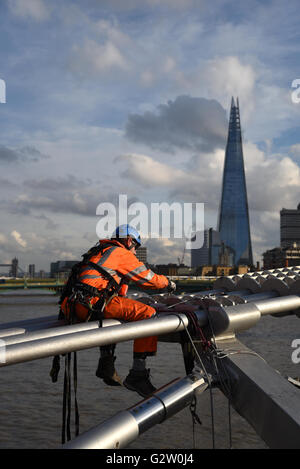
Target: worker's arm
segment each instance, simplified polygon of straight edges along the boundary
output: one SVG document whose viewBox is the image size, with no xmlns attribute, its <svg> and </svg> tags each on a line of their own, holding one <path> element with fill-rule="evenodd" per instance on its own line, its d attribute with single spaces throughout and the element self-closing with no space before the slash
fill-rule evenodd
<svg viewBox="0 0 300 469">
<path fill-rule="evenodd" d="M 118 268 L 118 272 L 129 280 L 133 282 L 138 286 L 143 289 L 164 289 L 170 286 L 170 281 L 166 276 L 162 275 L 157 275 L 150 269 L 137 259 L 137 258 L 132 252 L 128 250 L 124 251 L 119 259 Z"/>
</svg>

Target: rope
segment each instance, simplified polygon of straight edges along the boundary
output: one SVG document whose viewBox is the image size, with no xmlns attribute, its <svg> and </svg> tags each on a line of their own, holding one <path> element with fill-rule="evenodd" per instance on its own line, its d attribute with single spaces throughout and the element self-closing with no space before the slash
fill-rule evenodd
<svg viewBox="0 0 300 469">
<path fill-rule="evenodd" d="M 190 334 L 190 333 L 179 313 L 173 312 L 169 314 L 171 314 L 177 316 L 180 322 L 183 324 L 185 331 L 187 334 L 194 351 L 194 352 L 197 357 L 205 375 L 207 381 L 210 394 L 211 419 L 212 431 L 212 446 L 214 450 L 215 448 L 215 433 L 214 414 L 214 410 L 213 399 L 211 381 L 208 375 L 207 371 L 199 354 L 194 344 L 194 342 Z M 186 314 L 189 318 L 193 315 L 189 313 L 183 313 Z"/>
<path fill-rule="evenodd" d="M 70 364 L 71 354 L 69 353 L 65 355 L 65 363 L 64 384 L 63 397 L 62 420 L 62 434 L 61 436 L 62 444 L 64 444 L 67 437 L 67 441 L 71 440 L 70 429 L 70 417 L 69 419 L 70 413 Z M 68 414 L 66 413 L 68 409 Z"/>
<path fill-rule="evenodd" d="M 195 434 L 195 427 L 196 423 L 202 425 L 202 423 L 199 417 L 196 412 L 197 402 L 196 396 L 194 395 L 193 399 L 189 407 L 190 413 L 191 411 L 192 421 L 192 425 L 193 443 L 193 449 L 197 448 L 196 447 Z"/>
<path fill-rule="evenodd" d="M 228 418 L 229 448 L 232 449 L 232 433 L 231 412 L 231 394 L 232 396 L 230 385 L 230 381 L 229 376 L 227 370 L 222 361 L 219 361 L 219 356 L 218 354 L 219 350 L 216 346 L 216 340 L 211 320 L 209 310 L 207 310 L 208 321 L 211 333 L 213 340 L 211 350 L 212 348 L 212 358 L 213 362 L 220 385 L 222 391 L 227 398 L 228 402 Z M 218 367 L 217 360 L 221 366 L 223 373 L 226 377 L 224 381 Z M 221 357 L 224 358 L 226 357 Z"/>
<path fill-rule="evenodd" d="M 189 322 L 193 326 L 194 333 L 201 343 L 204 351 L 210 355 L 211 361 L 214 367 L 216 375 L 220 384 L 220 387 L 228 401 L 228 428 L 229 448 L 232 448 L 232 432 L 231 409 L 231 391 L 229 375 L 224 365 L 221 360 L 230 355 L 242 353 L 255 355 L 261 358 L 256 352 L 248 351 L 238 351 L 229 349 L 221 350 L 217 348 L 215 336 L 211 322 L 209 311 L 207 311 L 208 315 L 208 321 L 213 341 L 207 340 L 202 330 L 197 323 L 197 318 L 194 312 L 184 313 L 188 316 Z M 214 449 L 215 447 L 214 413 L 212 389 L 209 377 L 208 376 L 207 371 L 195 346 L 197 340 L 193 340 L 181 317 L 174 312 L 174 313 L 179 319 L 183 325 L 186 333 L 207 379 L 209 385 L 211 405 L 212 435 L 212 443 Z M 192 413 L 193 421 L 193 440 L 195 445 L 194 435 L 195 418 Z M 223 374 L 220 372 L 218 363 L 222 369 Z M 224 375 L 226 378 L 222 379 Z"/>
<path fill-rule="evenodd" d="M 74 380 L 74 391 L 75 409 L 75 436 L 78 436 L 79 434 L 79 409 L 77 399 L 77 354 L 75 351 L 73 355 L 74 357 L 74 366 L 73 370 Z"/>
<path fill-rule="evenodd" d="M 65 355 L 65 363 L 64 384 L 63 391 L 62 428 L 62 432 L 61 439 L 63 444 L 71 439 L 71 372 L 71 361 L 72 355 L 70 352 Z M 75 414 L 75 436 L 79 436 L 79 411 L 77 397 L 77 353 L 73 351 L 73 380 L 74 392 Z M 74 302 L 71 301 L 70 306 L 70 317 L 69 321 L 71 325 L 75 321 L 75 309 Z"/>
</svg>

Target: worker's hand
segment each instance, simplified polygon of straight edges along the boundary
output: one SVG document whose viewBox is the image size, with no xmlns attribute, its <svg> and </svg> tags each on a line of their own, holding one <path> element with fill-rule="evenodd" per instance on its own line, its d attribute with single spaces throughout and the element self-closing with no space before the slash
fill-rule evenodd
<svg viewBox="0 0 300 469">
<path fill-rule="evenodd" d="M 175 291 L 176 289 L 176 283 L 169 279 L 168 278 L 169 283 L 167 287 L 167 291 L 170 292 L 170 293 Z"/>
</svg>

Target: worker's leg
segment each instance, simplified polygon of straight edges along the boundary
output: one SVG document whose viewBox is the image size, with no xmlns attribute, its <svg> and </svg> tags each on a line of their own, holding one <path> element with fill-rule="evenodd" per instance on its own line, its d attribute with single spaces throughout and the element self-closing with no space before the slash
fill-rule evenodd
<svg viewBox="0 0 300 469">
<path fill-rule="evenodd" d="M 150 370 L 146 370 L 146 357 L 152 355 L 156 355 L 157 345 L 157 337 L 149 337 L 147 338 L 136 339 L 134 342 L 133 361 L 132 367 L 128 375 L 123 382 L 124 386 L 131 390 L 138 392 L 141 396 L 146 397 L 152 394 L 156 389 L 152 384 L 149 378 Z M 104 310 L 104 314 L 105 318 L 119 318 L 125 321 L 136 321 L 150 318 L 156 313 L 155 309 L 140 302 L 123 297 L 114 297 Z"/>
<path fill-rule="evenodd" d="M 156 313 L 155 309 L 150 306 L 134 300 L 124 297 L 114 297 L 104 310 L 104 318 L 117 318 L 122 319 L 125 321 L 137 321 L 151 318 Z M 134 342 L 134 353 L 137 358 L 140 354 L 140 357 L 155 355 L 157 348 L 157 337 L 150 337 L 146 338 L 136 339 Z"/>
</svg>

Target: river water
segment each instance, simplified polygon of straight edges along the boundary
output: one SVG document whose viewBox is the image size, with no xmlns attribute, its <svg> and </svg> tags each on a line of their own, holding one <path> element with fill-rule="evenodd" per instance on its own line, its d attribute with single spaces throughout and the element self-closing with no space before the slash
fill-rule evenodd
<svg viewBox="0 0 300 469">
<path fill-rule="evenodd" d="M 0 448 L 52 449 L 61 447 L 62 400 L 64 365 L 62 361 L 58 382 L 52 383 L 49 375 L 52 359 L 48 358 L 0 368 Z M 98 348 L 78 352 L 78 397 L 80 417 L 80 433 L 85 431 L 139 402 L 141 398 L 137 394 L 122 387 L 109 387 L 95 376 L 99 355 Z M 264 316 L 256 326 L 240 335 L 239 339 L 246 345 L 257 352 L 274 368 L 284 375 L 293 377 L 300 376 L 300 365 L 292 363 L 291 354 L 294 349 L 290 346 L 293 340 L 300 337 L 300 319 L 293 316 L 279 318 Z M 167 421 L 150 429 L 131 444 L 128 448 L 143 449 L 156 449 L 193 448 L 192 417 L 187 407 Z M 50 292 L 10 292 L 0 294 L 0 323 L 3 323 L 52 315 L 58 312 L 57 297 Z M 177 378 L 186 376 L 180 344 L 159 342 L 157 356 L 148 359 L 147 364 L 151 369 L 152 382 L 157 388 Z M 214 434 L 216 448 L 229 448 L 229 417 L 227 400 L 218 389 L 213 389 Z M 246 421 L 231 408 L 231 425 L 232 447 L 238 449 L 255 448 L 262 449 L 267 447 Z M 195 448 L 212 449 L 212 426 L 210 393 L 206 391 L 198 397 L 197 412 L 203 425 L 195 425 Z M 118 344 L 116 367 L 123 378 L 127 375 L 132 359 L 132 342 Z M 72 418 L 72 438 L 74 427 Z"/>
</svg>

